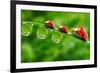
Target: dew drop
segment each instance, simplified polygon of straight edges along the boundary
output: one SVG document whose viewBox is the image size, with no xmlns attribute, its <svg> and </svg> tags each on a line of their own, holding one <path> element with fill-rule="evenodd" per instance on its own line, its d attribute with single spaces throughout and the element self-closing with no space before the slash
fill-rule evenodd
<svg viewBox="0 0 100 73">
<path fill-rule="evenodd" d="M 46 39 L 48 35 L 48 31 L 44 26 L 43 28 L 42 26 L 38 28 L 36 33 L 38 38 L 41 39 Z"/>
<path fill-rule="evenodd" d="M 56 43 L 60 43 L 63 37 L 61 33 L 57 32 L 54 32 L 52 35 L 52 41 Z"/>
<path fill-rule="evenodd" d="M 22 24 L 22 28 L 21 26 L 22 30 L 21 28 L 21 34 L 24 36 L 28 36 L 32 34 L 32 25 L 28 23 Z"/>
</svg>

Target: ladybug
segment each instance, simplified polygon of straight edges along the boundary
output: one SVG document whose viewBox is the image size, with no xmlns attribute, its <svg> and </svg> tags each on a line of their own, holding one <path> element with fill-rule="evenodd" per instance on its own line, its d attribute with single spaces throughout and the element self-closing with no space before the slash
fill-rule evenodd
<svg viewBox="0 0 100 73">
<path fill-rule="evenodd" d="M 65 26 L 61 26 L 60 29 L 62 32 L 67 33 L 67 27 Z"/>
<path fill-rule="evenodd" d="M 50 28 L 54 28 L 54 23 L 51 21 L 53 20 L 49 20 L 45 22 L 46 26 Z"/>
<path fill-rule="evenodd" d="M 76 36 L 77 36 L 81 38 L 85 41 L 89 40 L 88 39 L 88 35 L 85 28 L 83 27 L 75 27 L 77 28 L 73 28 L 70 30 L 76 34 Z"/>
</svg>

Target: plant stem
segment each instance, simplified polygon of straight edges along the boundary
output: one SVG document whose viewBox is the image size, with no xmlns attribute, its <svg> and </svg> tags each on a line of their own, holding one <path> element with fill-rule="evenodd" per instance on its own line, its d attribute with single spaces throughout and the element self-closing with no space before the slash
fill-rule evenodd
<svg viewBox="0 0 100 73">
<path fill-rule="evenodd" d="M 27 21 L 22 21 L 22 23 L 27 23 L 38 24 L 44 24 L 42 23 L 35 22 Z"/>
</svg>

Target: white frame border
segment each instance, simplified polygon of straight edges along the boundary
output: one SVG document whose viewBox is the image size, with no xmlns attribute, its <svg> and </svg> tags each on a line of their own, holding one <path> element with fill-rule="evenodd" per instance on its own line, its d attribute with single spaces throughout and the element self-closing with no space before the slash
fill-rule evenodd
<svg viewBox="0 0 100 73">
<path fill-rule="evenodd" d="M 64 7 L 59 7 L 45 6 L 28 5 L 18 5 L 17 3 L 16 8 L 16 37 L 17 35 L 16 40 L 16 69 L 32 68 L 49 67 L 62 66 L 66 66 L 81 65 L 85 65 L 94 64 L 94 10 L 92 9 L 78 8 Z M 21 9 L 23 9 L 30 10 L 28 9 L 32 10 L 36 10 L 49 11 L 60 11 L 69 12 L 67 11 L 72 12 L 83 12 L 90 13 L 90 25 L 91 23 L 90 30 L 90 49 L 91 47 L 90 52 L 90 60 L 86 60 L 74 61 L 68 61 L 66 62 L 67 61 L 63 61 L 61 62 L 62 61 L 52 62 L 41 62 L 37 63 L 39 62 L 35 63 L 21 63 L 21 49 L 20 51 L 21 47 L 20 49 L 21 45 L 21 35 L 20 37 L 21 31 L 20 33 L 21 27 L 20 25 L 21 21 L 21 16 L 20 18 L 21 14 Z"/>
</svg>

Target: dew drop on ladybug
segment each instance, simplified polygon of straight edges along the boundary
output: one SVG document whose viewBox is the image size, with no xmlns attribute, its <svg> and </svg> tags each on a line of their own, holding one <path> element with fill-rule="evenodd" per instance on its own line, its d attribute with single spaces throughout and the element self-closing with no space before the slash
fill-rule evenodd
<svg viewBox="0 0 100 73">
<path fill-rule="evenodd" d="M 45 22 L 46 26 L 50 28 L 54 28 L 54 24 L 52 20 L 49 20 Z"/>
<path fill-rule="evenodd" d="M 75 27 L 77 28 L 72 28 L 72 30 L 70 31 L 75 32 L 76 35 L 81 38 L 85 41 L 89 40 L 88 39 L 88 35 L 85 28 L 83 27 Z"/>
</svg>

